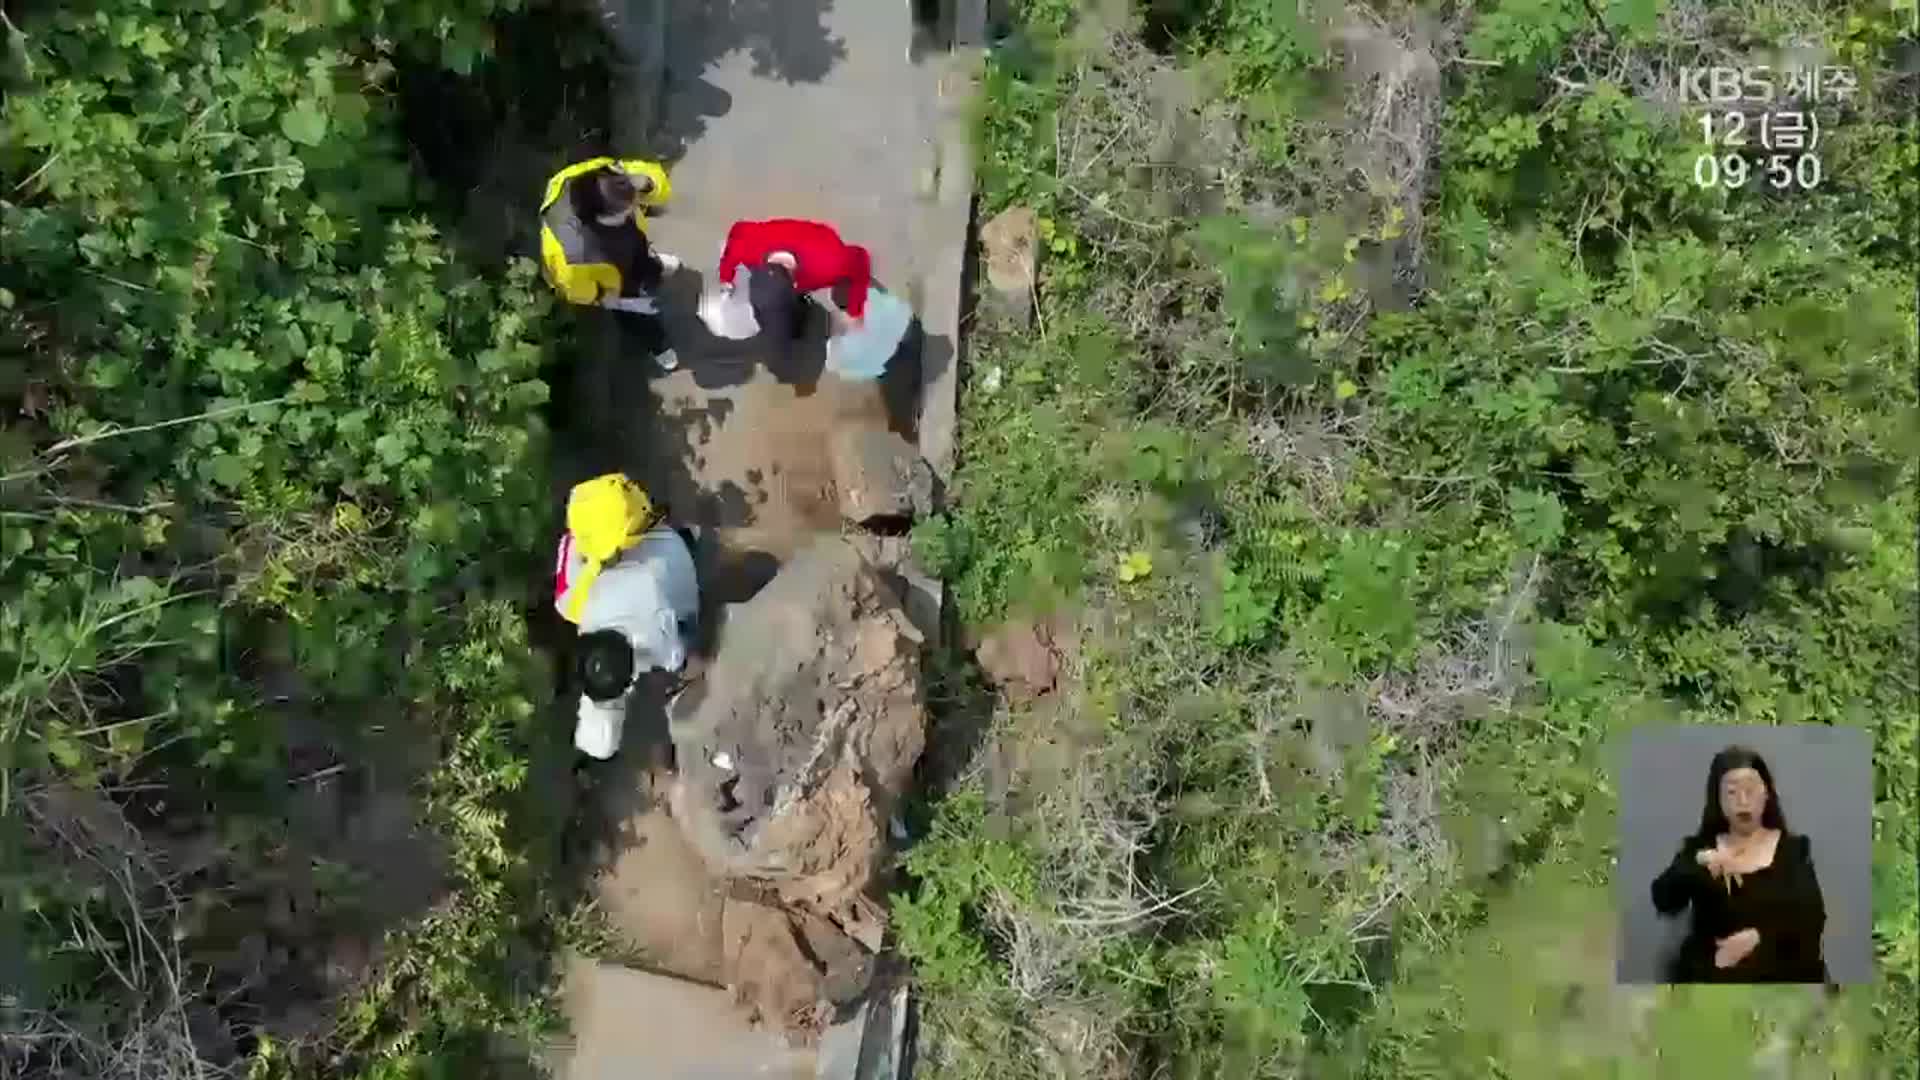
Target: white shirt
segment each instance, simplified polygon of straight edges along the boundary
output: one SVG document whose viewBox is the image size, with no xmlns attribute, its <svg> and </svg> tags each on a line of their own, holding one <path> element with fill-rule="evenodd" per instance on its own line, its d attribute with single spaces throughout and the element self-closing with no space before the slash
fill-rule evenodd
<svg viewBox="0 0 1920 1080">
<path fill-rule="evenodd" d="M 619 630 L 634 647 L 636 672 L 657 669 L 679 671 L 686 663 L 686 647 L 679 624 L 694 619 L 699 609 L 698 583 L 692 555 L 682 537 L 671 528 L 662 527 L 651 530 L 626 549 L 591 582 L 578 625 L 582 634 L 608 629 Z"/>
</svg>

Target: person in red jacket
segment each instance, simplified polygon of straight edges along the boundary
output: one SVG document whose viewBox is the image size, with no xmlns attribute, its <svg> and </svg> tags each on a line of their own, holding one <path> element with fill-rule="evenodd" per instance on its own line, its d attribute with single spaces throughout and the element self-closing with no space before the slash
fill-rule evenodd
<svg viewBox="0 0 1920 1080">
<path fill-rule="evenodd" d="M 846 243 L 832 226 L 817 222 L 793 219 L 736 222 L 729 231 L 717 272 L 724 291 L 732 292 L 736 272 L 743 266 L 753 271 L 755 285 L 773 286 L 794 299 L 822 289 L 844 290 L 843 317 L 852 329 L 860 326 L 864 317 L 868 293 L 872 282 L 870 255 L 864 247 Z M 781 316 L 796 323 L 793 301 L 776 305 L 771 297 L 753 296 L 754 304 L 764 326 L 768 308 L 785 308 Z"/>
</svg>

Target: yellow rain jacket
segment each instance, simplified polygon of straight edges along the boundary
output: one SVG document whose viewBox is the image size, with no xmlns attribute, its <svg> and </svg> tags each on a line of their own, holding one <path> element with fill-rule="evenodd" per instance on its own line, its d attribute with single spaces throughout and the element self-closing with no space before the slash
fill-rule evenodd
<svg viewBox="0 0 1920 1080">
<path fill-rule="evenodd" d="M 622 473 L 609 473 L 578 484 L 570 492 L 567 509 L 567 533 L 562 537 L 556 574 L 556 608 L 570 621 L 579 623 L 590 586 L 604 567 L 657 523 L 659 516 L 645 492 Z"/>
<path fill-rule="evenodd" d="M 619 294 L 623 283 L 621 270 L 599 254 L 586 225 L 574 210 L 571 199 L 562 197 L 573 182 L 609 166 L 617 166 L 633 176 L 644 176 L 652 181 L 652 189 L 640 196 L 641 208 L 663 205 L 671 196 L 671 187 L 666 171 L 659 164 L 643 160 L 597 157 L 566 167 L 548 181 L 541 204 L 541 261 L 548 281 L 568 302 L 593 306 L 606 296 Z M 645 214 L 635 213 L 634 227 L 645 235 Z"/>
</svg>

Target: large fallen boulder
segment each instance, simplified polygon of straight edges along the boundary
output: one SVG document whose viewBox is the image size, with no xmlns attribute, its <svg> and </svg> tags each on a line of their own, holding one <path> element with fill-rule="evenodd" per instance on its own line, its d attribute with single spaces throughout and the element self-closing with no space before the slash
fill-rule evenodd
<svg viewBox="0 0 1920 1080">
<path fill-rule="evenodd" d="M 680 773 L 671 809 L 682 830 L 713 871 L 722 878 L 758 885 L 775 903 L 820 916 L 872 951 L 878 949 L 885 916 L 867 893 L 884 863 L 888 824 L 925 746 L 925 714 L 920 665 L 921 634 L 909 620 L 897 593 L 847 538 L 828 535 L 796 555 L 750 602 L 729 608 L 719 650 L 697 689 L 699 701 L 675 710 L 670 724 Z"/>
</svg>

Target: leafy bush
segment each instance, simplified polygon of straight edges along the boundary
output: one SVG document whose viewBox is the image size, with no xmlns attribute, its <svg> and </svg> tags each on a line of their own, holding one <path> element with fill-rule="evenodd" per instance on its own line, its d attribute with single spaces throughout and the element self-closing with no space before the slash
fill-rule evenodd
<svg viewBox="0 0 1920 1080">
<path fill-rule="evenodd" d="M 1504 0 L 1476 19 L 1468 39 L 1468 49 L 1476 58 L 1514 64 L 1521 67 L 1532 67 L 1558 53 L 1588 18 L 1580 0 Z"/>
<path fill-rule="evenodd" d="M 916 547 L 939 569 L 964 585 L 957 591 L 965 618 L 990 623 L 1014 608 L 1041 608 L 1077 593 L 1090 566 L 1085 550 L 1091 536 L 1085 513 L 1097 485 L 1087 473 L 1081 449 L 1099 439 L 1088 396 L 1124 395 L 1130 381 L 1125 360 L 1116 361 L 1113 337 L 1092 326 L 1062 326 L 1060 339 L 1006 353 L 1000 362 L 973 370 L 968 391 L 971 416 L 1001 421 L 968 425 L 961 453 L 997 467 L 960 481 L 967 492 L 954 512 L 916 527 Z"/>
<path fill-rule="evenodd" d="M 953 992 L 982 992 L 991 988 L 987 953 L 965 922 L 969 912 L 997 890 L 1020 898 L 1033 892 L 1033 872 L 1021 847 L 984 837 L 985 803 L 970 792 L 945 805 L 932 833 L 909 856 L 907 869 L 922 880 L 917 894 L 898 898 L 891 915 L 916 965 L 916 973 L 929 984 Z"/>
<path fill-rule="evenodd" d="M 1282 388 L 1310 383 L 1316 374 L 1304 347 L 1317 266 L 1292 233 L 1262 230 L 1245 221 L 1224 219 L 1208 223 L 1194 234 L 1202 255 L 1222 266 L 1223 306 L 1234 320 L 1239 354 L 1257 380 Z"/>
<path fill-rule="evenodd" d="M 0 585 L 9 597 L 0 626 L 3 763 L 11 844 L 5 884 L 36 978 L 16 1017 L 49 1033 L 10 1066 L 113 1071 L 117 1053 L 214 1000 L 238 1017 L 260 987 L 204 971 L 218 945 L 177 920 L 202 890 L 244 891 L 277 873 L 279 795 L 301 780 L 285 694 L 264 689 L 261 672 L 287 667 L 308 687 L 292 707 L 317 709 L 339 754 L 383 720 L 428 753 L 424 811 L 447 834 L 452 892 L 425 922 L 400 932 L 324 1057 L 241 1020 L 235 1029 L 265 1067 L 408 1076 L 487 1031 L 538 1024 L 539 954 L 552 904 L 528 811 L 528 769 L 556 739 L 536 715 L 545 675 L 528 645 L 521 601 L 544 544 L 542 320 L 550 304 L 530 263 L 489 278 L 452 260 L 434 226 L 419 218 L 387 83 L 415 49 L 464 71 L 487 52 L 490 17 L 519 3 L 335 5 L 327 8 L 103 0 L 23 13 L 0 122 L 0 371 L 8 422 L 0 431 Z M 189 828 L 199 798 L 231 840 L 200 876 L 135 882 L 124 899 L 89 890 L 42 812 L 16 825 L 15 808 L 76 787 L 146 831 Z M 112 957 L 152 933 L 174 934 L 182 964 L 165 983 L 127 982 Z M 166 1069 L 217 1049 L 174 1023 Z M 357 902 L 343 883 L 303 932 L 321 932 Z M 116 929 L 76 952 L 66 928 L 76 918 Z M 178 810 L 137 793 L 165 790 Z"/>
</svg>

